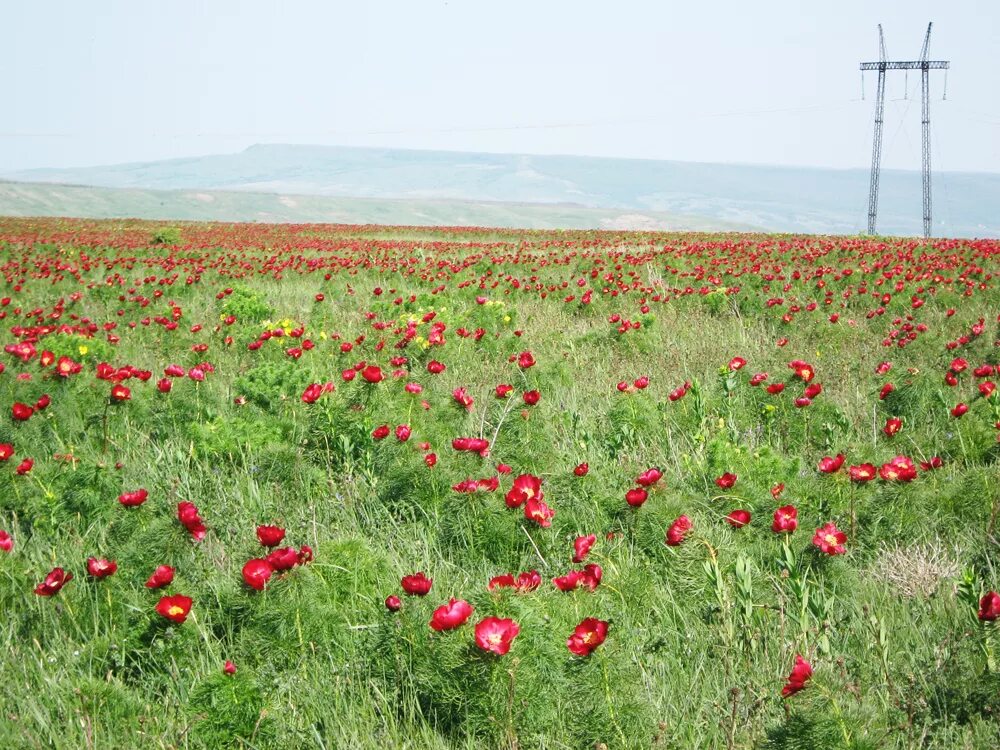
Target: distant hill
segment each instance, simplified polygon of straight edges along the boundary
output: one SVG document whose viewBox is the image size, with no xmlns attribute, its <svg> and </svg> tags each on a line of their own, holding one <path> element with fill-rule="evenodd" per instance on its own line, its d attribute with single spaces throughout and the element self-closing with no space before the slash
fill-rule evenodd
<svg viewBox="0 0 1000 750">
<path fill-rule="evenodd" d="M 483 202 L 450 200 L 350 198 L 227 191 L 151 190 L 0 181 L 0 216 L 66 216 L 92 218 L 130 218 L 205 221 L 376 224 L 441 226 L 480 226 L 540 229 L 626 229 L 692 231 L 731 231 L 760 229 L 749 224 L 711 219 L 691 215 L 649 211 L 629 212 L 572 205 Z"/>
<path fill-rule="evenodd" d="M 11 180 L 82 185 L 136 190 L 227 191 L 369 199 L 422 201 L 427 206 L 452 201 L 578 206 L 582 209 L 605 209 L 621 215 L 658 213 L 726 226 L 738 225 L 785 232 L 858 233 L 866 227 L 868 170 L 839 170 L 565 156 L 518 155 L 292 145 L 256 145 L 234 154 L 87 168 L 30 170 L 0 175 Z M 1000 174 L 940 172 L 935 174 L 935 235 L 1000 237 Z M 921 185 L 919 172 L 887 170 L 883 171 L 878 230 L 886 234 L 912 235 L 921 233 Z M 134 216 L 123 193 L 119 210 Z M 374 213 L 364 221 L 380 221 Z M 365 204 L 352 204 L 359 212 Z"/>
</svg>

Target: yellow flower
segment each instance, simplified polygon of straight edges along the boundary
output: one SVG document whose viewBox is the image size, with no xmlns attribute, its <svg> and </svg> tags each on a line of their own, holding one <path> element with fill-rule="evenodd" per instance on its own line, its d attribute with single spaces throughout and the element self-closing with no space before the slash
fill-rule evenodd
<svg viewBox="0 0 1000 750">
<path fill-rule="evenodd" d="M 505 315 L 503 319 L 504 322 L 507 323 L 511 322 L 511 316 L 509 315 Z"/>
<path fill-rule="evenodd" d="M 325 331 L 320 331 L 319 336 L 320 340 L 324 340 L 324 342 L 327 338 L 327 335 Z"/>
<path fill-rule="evenodd" d="M 88 353 L 89 349 L 86 345 L 80 345 L 78 348 L 79 353 L 82 357 Z"/>
</svg>

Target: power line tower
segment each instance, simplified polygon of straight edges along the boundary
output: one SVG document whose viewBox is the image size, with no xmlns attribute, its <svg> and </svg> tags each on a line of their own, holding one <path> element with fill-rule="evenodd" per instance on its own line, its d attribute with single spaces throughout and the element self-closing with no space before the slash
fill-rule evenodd
<svg viewBox="0 0 1000 750">
<path fill-rule="evenodd" d="M 948 70 L 950 61 L 932 61 L 928 59 L 932 23 L 929 22 L 919 61 L 888 61 L 886 53 L 882 28 L 879 23 L 879 60 L 875 62 L 861 62 L 860 71 L 878 71 L 878 76 L 875 111 L 874 132 L 868 212 L 868 234 L 875 234 L 876 226 L 884 112 L 885 80 L 886 72 L 892 70 L 921 70 L 922 111 L 922 178 L 923 200 L 923 237 L 930 237 L 932 204 L 931 197 L 929 88 L 929 70 Z"/>
</svg>

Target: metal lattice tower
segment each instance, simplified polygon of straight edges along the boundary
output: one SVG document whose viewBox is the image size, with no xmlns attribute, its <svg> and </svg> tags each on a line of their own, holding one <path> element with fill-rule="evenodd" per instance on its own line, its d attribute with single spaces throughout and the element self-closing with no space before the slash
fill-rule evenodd
<svg viewBox="0 0 1000 750">
<path fill-rule="evenodd" d="M 948 70 L 950 61 L 932 61 L 928 59 L 932 23 L 929 22 L 919 61 L 887 61 L 882 26 L 878 25 L 879 37 L 879 60 L 875 62 L 861 62 L 860 71 L 878 71 L 878 76 L 875 111 L 873 147 L 868 210 L 868 234 L 875 234 L 876 226 L 884 112 L 885 80 L 886 72 L 892 70 L 921 70 L 922 173 L 923 209 L 923 237 L 930 237 L 932 204 L 931 195 L 929 87 L 929 70 Z"/>
</svg>

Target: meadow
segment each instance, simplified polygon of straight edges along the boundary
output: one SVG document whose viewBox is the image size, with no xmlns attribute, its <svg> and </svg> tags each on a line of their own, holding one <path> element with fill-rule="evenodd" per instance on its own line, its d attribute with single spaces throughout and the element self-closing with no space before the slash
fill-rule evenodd
<svg viewBox="0 0 1000 750">
<path fill-rule="evenodd" d="M 996 748 L 1000 737 L 1000 394 L 1000 293 L 997 289 L 1000 241 L 814 236 L 140 222 L 0 218 L 0 674 L 0 743 L 13 748 L 918 748 Z"/>
</svg>

